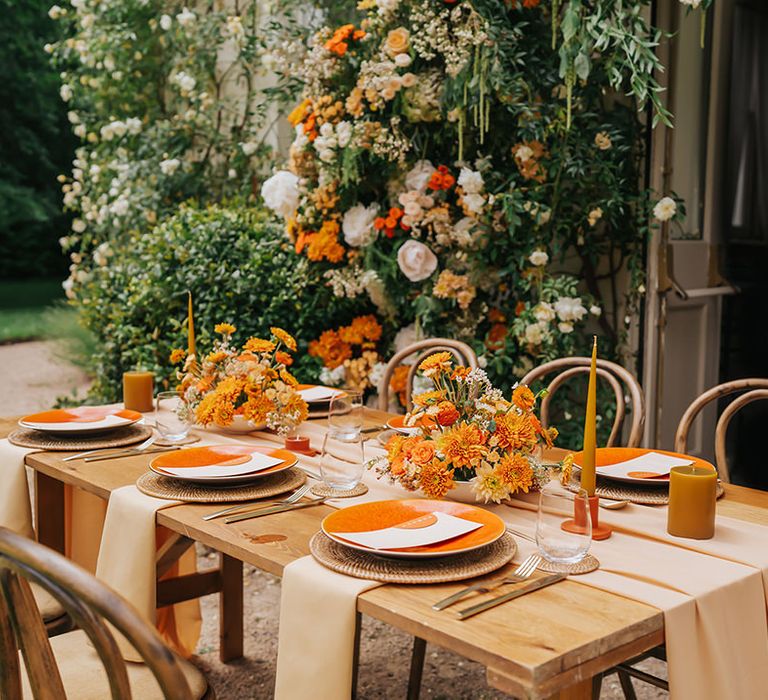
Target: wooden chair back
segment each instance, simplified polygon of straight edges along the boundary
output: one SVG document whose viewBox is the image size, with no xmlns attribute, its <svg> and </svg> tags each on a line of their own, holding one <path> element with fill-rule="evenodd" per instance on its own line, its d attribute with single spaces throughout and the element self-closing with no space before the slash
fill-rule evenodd
<svg viewBox="0 0 768 700">
<path fill-rule="evenodd" d="M 0 698 L 22 698 L 22 687 L 18 649 L 23 659 L 33 696 L 37 700 L 60 700 L 66 697 L 64 686 L 28 581 L 33 581 L 54 596 L 88 637 L 105 667 L 113 700 L 131 700 L 131 694 L 126 667 L 115 640 L 104 620 L 109 622 L 133 645 L 155 677 L 165 697 L 172 700 L 191 700 L 193 696 L 178 661 L 153 628 L 149 626 L 129 604 L 87 572 L 54 551 L 4 528 L 0 528 Z"/>
<path fill-rule="evenodd" d="M 639 447 L 642 441 L 645 418 L 645 407 L 643 391 L 637 379 L 627 369 L 616 363 L 602 359 L 597 359 L 597 375 L 608 382 L 613 391 L 616 403 L 616 413 L 607 445 L 608 447 L 615 446 L 619 440 L 626 413 L 627 398 L 631 406 L 631 425 L 629 435 L 625 447 Z M 554 372 L 560 373 L 547 385 L 548 392 L 541 402 L 541 421 L 545 428 L 548 424 L 551 401 L 557 390 L 568 380 L 578 375 L 588 375 L 592 359 L 588 357 L 570 357 L 557 359 L 543 364 L 529 371 L 520 382 L 530 386 L 533 382 L 541 379 Z"/>
<path fill-rule="evenodd" d="M 760 378 L 746 378 L 723 383 L 711 388 L 703 393 L 691 403 L 682 416 L 675 435 L 675 450 L 683 453 L 687 452 L 689 431 L 692 425 L 698 415 L 707 404 L 725 396 L 740 392 L 746 392 L 731 402 L 724 410 L 718 420 L 715 433 L 715 449 L 716 465 L 721 481 L 730 483 L 730 476 L 726 456 L 726 436 L 728 427 L 734 415 L 746 405 L 756 400 L 768 399 L 768 379 Z"/>
<path fill-rule="evenodd" d="M 409 411 L 412 406 L 411 400 L 413 383 L 419 364 L 428 356 L 434 353 L 446 351 L 452 354 L 458 364 L 472 368 L 478 368 L 478 362 L 476 354 L 470 346 L 463 342 L 445 338 L 431 338 L 415 342 L 396 353 L 387 363 L 383 375 L 378 384 L 378 408 L 382 411 L 388 411 L 390 391 L 390 382 L 395 371 L 407 358 L 416 355 L 415 360 L 409 370 L 406 386 L 406 407 Z"/>
</svg>

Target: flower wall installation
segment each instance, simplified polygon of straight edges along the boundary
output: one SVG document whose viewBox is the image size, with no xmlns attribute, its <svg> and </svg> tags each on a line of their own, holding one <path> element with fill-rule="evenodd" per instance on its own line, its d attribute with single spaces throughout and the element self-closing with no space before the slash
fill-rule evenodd
<svg viewBox="0 0 768 700">
<path fill-rule="evenodd" d="M 570 478 L 571 457 L 555 465 L 542 465 L 537 456 L 540 446 L 551 446 L 557 434 L 556 428 L 543 428 L 534 411 L 537 398 L 526 385 L 517 386 L 512 393 L 511 401 L 504 399 L 502 392 L 494 387 L 483 370 L 459 366 L 453 367 L 450 352 L 439 352 L 426 358 L 418 369 L 433 382 L 433 389 L 414 397 L 415 409 L 406 416 L 406 425 L 421 426 L 416 436 L 394 435 L 387 444 L 387 455 L 372 462 L 371 467 L 410 490 L 420 489 L 428 497 L 438 498 L 448 495 L 458 482 L 469 482 L 478 500 L 499 502 L 516 493 L 539 489 L 557 472 L 566 483 Z"/>
<path fill-rule="evenodd" d="M 237 415 L 257 426 L 264 425 L 283 434 L 299 426 L 308 417 L 308 407 L 295 388 L 298 382 L 287 369 L 293 362 L 292 354 L 298 348 L 295 339 L 283 329 L 272 327 L 270 340 L 256 337 L 250 337 L 240 349 L 230 342 L 237 328 L 227 323 L 219 323 L 214 330 L 221 336 L 214 343 L 211 352 L 199 360 L 180 349 L 172 351 L 170 360 L 174 362 L 184 361 L 183 370 L 179 373 L 180 389 L 193 408 L 197 422 L 204 426 L 212 424 L 224 427 L 231 424 Z"/>
</svg>

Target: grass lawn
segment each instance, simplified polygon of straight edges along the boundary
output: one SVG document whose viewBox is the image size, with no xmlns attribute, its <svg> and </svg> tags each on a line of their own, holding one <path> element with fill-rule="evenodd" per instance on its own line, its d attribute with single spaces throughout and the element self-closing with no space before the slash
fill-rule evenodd
<svg viewBox="0 0 768 700">
<path fill-rule="evenodd" d="M 60 282 L 56 280 L 22 280 L 16 281 L 0 282 L 0 343 L 15 342 L 45 337 L 49 322 L 45 317 L 52 304 L 64 298 Z"/>
</svg>

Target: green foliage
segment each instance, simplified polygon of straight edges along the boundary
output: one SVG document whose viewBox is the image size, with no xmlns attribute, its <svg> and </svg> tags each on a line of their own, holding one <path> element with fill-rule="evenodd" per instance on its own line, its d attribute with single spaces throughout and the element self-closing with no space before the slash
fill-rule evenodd
<svg viewBox="0 0 768 700">
<path fill-rule="evenodd" d="M 46 0 L 0 0 L 0 60 L 4 68 L 4 78 L 0 85 L 0 193 L 0 278 L 63 273 L 64 263 L 55 243 L 68 218 L 61 214 L 55 177 L 69 166 L 75 142 L 70 136 L 65 107 L 58 98 L 59 76 L 48 63 L 43 47 L 46 41 L 53 41 L 56 32 L 53 24 L 46 14 L 49 4 Z"/>
<path fill-rule="evenodd" d="M 252 335 L 268 335 L 270 325 L 281 325 L 296 336 L 299 343 L 298 364 L 294 369 L 302 380 L 316 379 L 317 362 L 306 354 L 307 344 L 329 325 L 345 323 L 353 313 L 349 304 L 339 303 L 307 261 L 295 255 L 283 232 L 259 210 L 234 203 L 204 208 L 187 205 L 149 231 L 136 232 L 116 246 L 110 265 L 96 268 L 91 279 L 84 286 L 78 304 L 86 327 L 99 339 L 91 361 L 91 369 L 97 374 L 90 398 L 101 401 L 119 400 L 122 372 L 139 367 L 153 370 L 165 387 L 173 381 L 174 371 L 168 360 L 172 348 L 186 347 L 187 290 L 193 293 L 198 352 L 205 353 L 211 348 L 216 323 L 226 321 L 238 326 L 234 342 L 241 343 Z"/>
</svg>

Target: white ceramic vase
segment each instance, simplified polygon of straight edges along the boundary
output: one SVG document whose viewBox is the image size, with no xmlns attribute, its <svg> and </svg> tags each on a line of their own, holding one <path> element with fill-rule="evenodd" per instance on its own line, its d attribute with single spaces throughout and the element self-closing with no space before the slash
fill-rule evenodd
<svg viewBox="0 0 768 700">
<path fill-rule="evenodd" d="M 469 504 L 475 504 L 477 501 L 476 496 L 473 490 L 470 482 L 464 481 L 455 481 L 455 488 L 451 489 L 447 494 L 447 498 L 456 501 Z"/>
<path fill-rule="evenodd" d="M 221 431 L 236 434 L 242 434 L 264 429 L 266 427 L 266 423 L 257 424 L 249 420 L 247 420 L 241 415 L 237 414 L 234 415 L 232 423 L 225 425 L 216 424 L 216 428 Z"/>
</svg>

